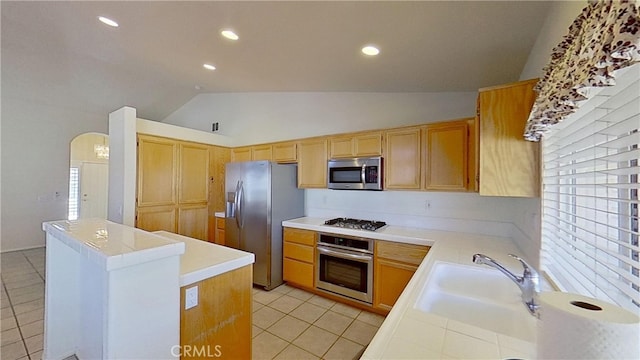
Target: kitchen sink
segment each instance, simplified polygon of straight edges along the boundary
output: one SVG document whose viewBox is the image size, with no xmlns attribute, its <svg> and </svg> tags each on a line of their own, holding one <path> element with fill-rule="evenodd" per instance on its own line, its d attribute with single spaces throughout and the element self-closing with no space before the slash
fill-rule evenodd
<svg viewBox="0 0 640 360">
<path fill-rule="evenodd" d="M 522 301 L 520 288 L 498 270 L 445 262 L 435 262 L 425 284 L 414 306 L 418 310 L 431 313 L 498 333 L 530 341 L 535 338 L 536 320 L 528 311 Z"/>
</svg>

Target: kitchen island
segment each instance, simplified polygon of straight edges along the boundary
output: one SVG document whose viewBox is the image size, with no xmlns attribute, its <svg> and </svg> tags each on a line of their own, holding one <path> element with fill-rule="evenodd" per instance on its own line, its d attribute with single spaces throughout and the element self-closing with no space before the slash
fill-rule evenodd
<svg viewBox="0 0 640 360">
<path fill-rule="evenodd" d="M 241 286 L 250 299 L 238 303 L 247 307 L 239 310 L 236 304 L 228 305 L 236 298 L 232 295 L 225 301 L 216 300 L 216 309 L 231 306 L 235 311 L 234 322 L 217 320 L 218 329 L 241 328 L 240 324 L 245 322 L 250 330 L 251 265 L 254 261 L 253 254 L 225 248 L 172 234 L 152 233 L 100 219 L 85 219 L 74 221 L 43 222 L 43 229 L 46 233 L 46 266 L 44 340 L 44 359 L 62 359 L 75 354 L 79 358 L 103 359 L 111 358 L 166 359 L 192 355 L 194 349 L 182 346 L 181 327 L 183 323 L 184 287 L 238 273 L 250 280 L 231 285 L 225 282 L 216 286 L 217 299 L 228 293 L 235 294 Z M 220 357 L 231 357 L 235 350 L 250 354 L 250 344 L 240 351 L 241 343 L 233 346 L 215 348 L 216 343 L 207 338 L 212 347 L 208 353 L 218 350 Z M 191 308 L 195 313 L 209 303 L 210 292 L 204 291 L 197 299 L 201 305 Z"/>
<path fill-rule="evenodd" d="M 420 309 L 419 300 L 435 266 L 442 263 L 466 266 L 470 268 L 486 269 L 471 262 L 474 253 L 483 253 L 492 257 L 518 275 L 523 270 L 518 262 L 508 257 L 509 252 L 520 256 L 521 253 L 510 238 L 395 226 L 388 225 L 374 232 L 326 226 L 321 218 L 306 217 L 283 222 L 283 226 L 313 231 L 403 243 L 432 246 L 430 250 L 407 285 L 363 355 L 362 359 L 437 359 L 446 358 L 475 359 L 535 358 L 535 332 L 525 332 L 523 336 L 516 337 L 484 328 L 464 319 L 455 319 Z M 527 324 L 521 324 L 528 329 L 535 328 L 535 318 L 525 318 Z M 513 283 L 514 301 L 519 302 L 519 289 Z M 526 311 L 523 304 L 520 310 Z"/>
</svg>

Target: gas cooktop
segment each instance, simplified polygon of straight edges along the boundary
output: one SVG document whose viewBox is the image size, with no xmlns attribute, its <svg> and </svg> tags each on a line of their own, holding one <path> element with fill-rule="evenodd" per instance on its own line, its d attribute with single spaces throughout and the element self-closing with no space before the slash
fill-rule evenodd
<svg viewBox="0 0 640 360">
<path fill-rule="evenodd" d="M 380 228 L 386 225 L 386 223 L 381 221 L 365 220 L 356 219 L 348 218 L 336 218 L 325 221 L 325 225 L 328 225 L 338 227 L 354 229 L 361 230 L 375 231 Z"/>
</svg>

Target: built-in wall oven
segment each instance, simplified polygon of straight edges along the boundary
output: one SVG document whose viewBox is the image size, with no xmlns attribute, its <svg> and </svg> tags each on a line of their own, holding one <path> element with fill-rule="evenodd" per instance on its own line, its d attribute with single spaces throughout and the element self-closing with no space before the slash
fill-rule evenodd
<svg viewBox="0 0 640 360">
<path fill-rule="evenodd" d="M 372 303 L 373 275 L 373 240 L 332 234 L 321 234 L 317 243 L 316 288 L 368 303 Z"/>
</svg>

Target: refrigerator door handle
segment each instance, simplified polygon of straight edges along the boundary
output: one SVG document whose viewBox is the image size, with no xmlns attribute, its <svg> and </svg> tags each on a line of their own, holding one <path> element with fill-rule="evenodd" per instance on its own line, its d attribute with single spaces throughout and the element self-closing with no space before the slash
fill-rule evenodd
<svg viewBox="0 0 640 360">
<path fill-rule="evenodd" d="M 236 202 L 237 200 L 236 209 L 236 222 L 240 230 L 243 226 L 244 224 L 243 217 L 243 199 L 244 195 L 243 182 L 238 180 L 238 184 L 236 194 Z"/>
<path fill-rule="evenodd" d="M 236 187 L 234 195 L 234 209 L 235 207 L 234 217 L 236 225 L 239 229 L 240 226 L 239 221 L 239 201 L 238 201 L 240 181 L 237 181 Z"/>
</svg>

